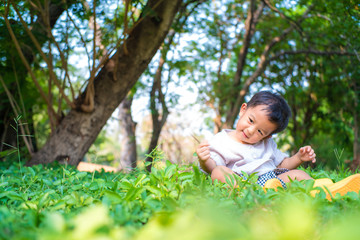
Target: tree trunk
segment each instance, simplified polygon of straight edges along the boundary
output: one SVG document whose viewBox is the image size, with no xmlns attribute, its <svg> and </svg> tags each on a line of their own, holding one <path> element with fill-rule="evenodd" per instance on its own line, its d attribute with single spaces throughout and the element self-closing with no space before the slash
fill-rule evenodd
<svg viewBox="0 0 360 240">
<path fill-rule="evenodd" d="M 163 56 L 160 58 L 159 63 L 154 79 L 152 89 L 150 93 L 150 108 L 152 119 L 152 126 L 153 130 L 150 142 L 148 149 L 148 155 L 151 155 L 152 151 L 156 148 L 161 131 L 167 119 L 169 112 L 165 101 L 165 97 L 162 91 L 162 72 L 166 57 L 167 52 L 165 52 Z M 152 156 L 148 156 L 146 159 L 146 162 L 153 162 Z M 147 170 L 151 172 L 151 164 L 147 166 Z M 159 104 L 161 105 L 161 110 L 160 108 Z"/>
<path fill-rule="evenodd" d="M 360 133 L 359 125 L 358 121 L 359 121 L 358 117 L 354 117 L 354 134 L 353 153 L 353 162 L 351 168 L 352 171 L 356 171 L 356 170 L 360 169 L 360 136 L 359 131 Z"/>
<path fill-rule="evenodd" d="M 245 23 L 245 27 L 246 31 L 243 40 L 243 45 L 240 51 L 237 62 L 237 69 L 236 73 L 234 77 L 234 82 L 233 87 L 234 91 L 229 98 L 231 99 L 231 103 L 230 108 L 226 114 L 226 118 L 225 122 L 222 127 L 229 129 L 233 128 L 236 119 L 239 113 L 241 104 L 243 103 L 246 95 L 248 91 L 249 87 L 252 82 L 249 82 L 248 86 L 246 86 L 247 81 L 243 84 L 243 74 L 244 68 L 246 64 L 248 51 L 249 51 L 251 41 L 256 31 L 256 26 L 262 14 L 265 5 L 263 1 L 256 6 L 256 0 L 251 0 L 250 5 Z"/>
<path fill-rule="evenodd" d="M 49 163 L 57 159 L 67 159 L 68 163 L 72 165 L 77 165 L 88 150 L 112 113 L 118 106 L 146 68 L 163 41 L 180 6 L 181 0 L 165 0 L 160 2 L 156 0 L 149 0 L 145 8 L 147 13 L 151 12 L 151 16 L 143 16 L 142 20 L 138 22 L 126 41 L 126 51 L 124 51 L 125 46 L 120 46 L 117 51 L 106 63 L 94 80 L 95 98 L 95 109 L 90 113 L 85 113 L 78 110 L 71 110 L 64 118 L 56 130 L 40 151 L 36 153 L 28 163 L 28 165 Z M 79 98 L 79 102 L 83 101 L 84 93 Z M 154 11 L 149 11 L 146 9 L 151 9 Z"/>
<path fill-rule="evenodd" d="M 354 124 L 353 128 L 354 132 L 353 152 L 353 161 L 351 165 L 351 170 L 354 171 L 360 169 L 360 128 L 359 124 L 360 118 L 359 119 L 360 114 L 359 107 L 360 107 L 359 103 L 360 97 L 359 98 L 360 87 L 357 83 L 355 79 L 353 83 L 355 95 L 353 112 Z"/>
<path fill-rule="evenodd" d="M 127 96 L 121 103 L 118 108 L 119 112 L 120 125 L 122 128 L 122 135 L 123 139 L 121 143 L 121 152 L 120 163 L 118 169 L 123 170 L 127 172 L 131 170 L 136 167 L 137 154 L 136 149 L 136 141 L 135 134 L 136 124 L 133 120 L 131 114 L 131 108 L 133 97 Z"/>
<path fill-rule="evenodd" d="M 238 60 L 237 72 L 235 76 L 234 85 L 234 89 L 239 91 L 234 93 L 234 95 L 229 97 L 235 100 L 231 104 L 230 108 L 226 115 L 226 119 L 223 128 L 233 128 L 236 119 L 239 113 L 241 105 L 244 101 L 245 97 L 248 92 L 250 87 L 264 72 L 267 66 L 271 61 L 270 56 L 269 58 L 270 53 L 277 44 L 285 39 L 289 33 L 293 31 L 307 16 L 310 9 L 309 7 L 308 9 L 297 22 L 297 24 L 292 24 L 287 28 L 282 31 L 279 35 L 273 38 L 268 42 L 263 51 L 259 57 L 259 61 L 257 65 L 256 69 L 247 79 L 243 79 L 243 68 L 245 63 L 246 63 L 245 59 L 241 59 L 247 57 L 247 50 L 241 50 Z M 252 1 L 249 10 L 248 17 L 246 21 L 246 31 L 249 36 L 246 36 L 244 39 L 243 48 L 249 45 L 251 38 L 253 37 L 256 30 L 256 25 L 262 13 L 266 3 L 268 6 L 268 1 L 261 2 L 255 10 L 255 1 Z"/>
</svg>

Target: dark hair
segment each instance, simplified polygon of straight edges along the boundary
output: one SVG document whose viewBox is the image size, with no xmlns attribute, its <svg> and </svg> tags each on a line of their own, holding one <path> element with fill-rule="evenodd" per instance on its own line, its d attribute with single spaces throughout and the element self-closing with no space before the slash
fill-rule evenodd
<svg viewBox="0 0 360 240">
<path fill-rule="evenodd" d="M 260 91 L 253 96 L 247 104 L 247 107 L 250 108 L 255 107 L 259 105 L 266 105 L 265 109 L 268 113 L 269 121 L 276 124 L 277 127 L 271 134 L 277 133 L 283 131 L 287 127 L 291 114 L 291 110 L 285 99 L 280 95 L 276 93 L 273 93 L 269 91 Z"/>
</svg>

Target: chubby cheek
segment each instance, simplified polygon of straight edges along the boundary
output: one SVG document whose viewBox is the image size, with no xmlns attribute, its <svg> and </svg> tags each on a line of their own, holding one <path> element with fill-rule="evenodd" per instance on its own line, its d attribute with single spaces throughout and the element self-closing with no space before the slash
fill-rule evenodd
<svg viewBox="0 0 360 240">
<path fill-rule="evenodd" d="M 256 143 L 262 140 L 264 138 L 261 136 L 259 136 L 255 134 L 254 135 L 250 137 L 249 141 L 251 141 L 251 143 Z"/>
<path fill-rule="evenodd" d="M 247 122 L 242 119 L 241 119 L 237 122 L 236 129 L 241 130 L 243 130 L 248 127 L 248 126 Z"/>
<path fill-rule="evenodd" d="M 253 140 L 257 142 L 258 142 L 264 139 L 262 138 L 264 137 L 257 137 Z"/>
</svg>

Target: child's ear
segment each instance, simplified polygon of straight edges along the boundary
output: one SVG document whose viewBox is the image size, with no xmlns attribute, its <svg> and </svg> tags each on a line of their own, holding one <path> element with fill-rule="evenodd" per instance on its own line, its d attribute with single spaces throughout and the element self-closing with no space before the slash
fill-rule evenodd
<svg viewBox="0 0 360 240">
<path fill-rule="evenodd" d="M 245 112 L 247 108 L 247 104 L 245 103 L 243 103 L 240 109 L 239 116 L 240 116 Z"/>
</svg>

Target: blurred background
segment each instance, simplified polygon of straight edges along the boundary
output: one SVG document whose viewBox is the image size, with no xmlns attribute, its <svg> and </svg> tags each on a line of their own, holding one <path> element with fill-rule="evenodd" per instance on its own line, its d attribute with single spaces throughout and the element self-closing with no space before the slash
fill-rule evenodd
<svg viewBox="0 0 360 240">
<path fill-rule="evenodd" d="M 273 90 L 283 95 L 291 107 L 293 113 L 288 129 L 273 137 L 284 152 L 294 153 L 303 145 L 311 144 L 317 153 L 317 166 L 329 169 L 349 167 L 357 169 L 360 163 L 360 146 L 359 133 L 360 43 L 358 38 L 360 31 L 360 4 L 356 1 L 294 1 L 282 0 L 244 1 L 226 0 L 198 1 L 184 0 L 181 4 L 166 37 L 148 65 L 121 103 L 115 110 L 84 155 L 82 161 L 104 164 L 123 169 L 130 169 L 140 165 L 146 160 L 151 161 L 150 153 L 160 154 L 163 159 L 180 164 L 187 164 L 196 161 L 195 150 L 199 140 L 208 139 L 223 128 L 232 128 L 237 119 L 241 104 L 259 90 Z M 0 117 L 1 153 L 2 161 L 11 161 L 18 156 L 12 152 L 20 150 L 23 161 L 27 161 L 52 138 L 61 127 L 60 122 L 69 115 L 80 93 L 86 94 L 92 81 L 127 38 L 146 12 L 156 19 L 156 14 L 149 4 L 154 1 L 129 0 L 63 1 L 48 0 L 44 1 L 6 1 L 1 4 L 0 35 Z"/>
</svg>

